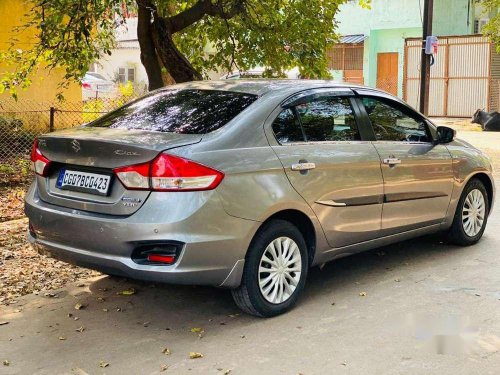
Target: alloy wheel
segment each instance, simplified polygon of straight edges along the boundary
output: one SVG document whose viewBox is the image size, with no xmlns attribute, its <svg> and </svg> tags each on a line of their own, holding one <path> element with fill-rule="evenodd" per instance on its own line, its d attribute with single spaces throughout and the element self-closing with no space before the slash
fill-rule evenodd
<svg viewBox="0 0 500 375">
<path fill-rule="evenodd" d="M 485 218 L 486 210 L 486 206 L 485 199 L 482 192 L 478 189 L 474 189 L 469 192 L 465 200 L 462 211 L 462 222 L 463 228 L 465 232 L 469 237 L 473 237 L 477 235 L 482 229 Z"/>
</svg>

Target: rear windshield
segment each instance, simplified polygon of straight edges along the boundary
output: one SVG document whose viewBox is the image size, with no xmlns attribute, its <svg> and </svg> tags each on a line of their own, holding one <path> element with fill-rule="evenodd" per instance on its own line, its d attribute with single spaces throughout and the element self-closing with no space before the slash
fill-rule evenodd
<svg viewBox="0 0 500 375">
<path fill-rule="evenodd" d="M 256 95 L 234 92 L 210 90 L 170 90 L 154 93 L 117 109 L 87 125 L 91 127 L 101 127 L 127 129 L 135 129 L 151 131 L 168 132 L 187 134 L 203 134 L 211 132 L 223 126 L 251 104 L 257 99 Z"/>
</svg>

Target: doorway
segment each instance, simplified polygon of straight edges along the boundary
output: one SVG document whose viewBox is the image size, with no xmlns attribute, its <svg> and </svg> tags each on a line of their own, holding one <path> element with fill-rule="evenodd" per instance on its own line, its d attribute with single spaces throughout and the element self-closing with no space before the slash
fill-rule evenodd
<svg viewBox="0 0 500 375">
<path fill-rule="evenodd" d="M 389 53 L 378 53 L 377 58 L 377 80 L 376 84 L 377 88 L 378 88 L 396 96 L 397 96 L 398 92 L 398 64 L 399 54 L 396 52 L 391 52 Z"/>
</svg>

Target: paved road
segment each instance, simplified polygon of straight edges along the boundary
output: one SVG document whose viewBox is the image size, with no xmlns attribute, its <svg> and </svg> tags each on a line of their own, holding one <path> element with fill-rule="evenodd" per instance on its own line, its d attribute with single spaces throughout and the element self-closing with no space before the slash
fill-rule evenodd
<svg viewBox="0 0 500 375">
<path fill-rule="evenodd" d="M 167 364 L 166 374 L 223 374 L 228 370 L 235 374 L 499 374 L 500 365 L 500 204 L 496 204 L 482 242 L 472 248 L 462 248 L 441 244 L 438 237 L 425 237 L 339 260 L 311 272 L 304 294 L 297 308 L 283 316 L 266 320 L 240 314 L 227 291 L 200 287 L 158 286 L 105 277 L 86 282 L 84 286 L 73 285 L 61 290 L 57 297 L 33 296 L 22 298 L 19 305 L 0 310 L 0 321 L 10 321 L 0 327 L 0 361 L 9 360 L 10 366 L 0 366 L 0 374 L 86 374 L 156 374 Z M 500 151 L 500 134 L 464 133 L 460 136 L 495 152 Z M 137 294 L 125 296 L 116 293 L 133 287 Z M 189 359 L 189 352 L 203 353 L 203 358 Z M 84 309 L 75 310 L 76 303 L 87 305 Z M 191 328 L 202 328 L 202 338 Z M 98 367 L 101 361 L 108 363 L 108 367 Z M 166 348 L 170 349 L 171 355 L 161 353 Z"/>
</svg>

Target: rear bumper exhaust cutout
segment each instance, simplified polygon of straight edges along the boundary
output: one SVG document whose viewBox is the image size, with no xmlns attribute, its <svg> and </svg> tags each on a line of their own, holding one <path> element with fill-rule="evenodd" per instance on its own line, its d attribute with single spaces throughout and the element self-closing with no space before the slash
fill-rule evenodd
<svg viewBox="0 0 500 375">
<path fill-rule="evenodd" d="M 143 265 L 173 265 L 178 260 L 185 243 L 174 241 L 159 241 L 149 242 L 145 242 L 137 243 L 135 248 L 132 253 L 132 259 L 135 263 Z"/>
</svg>

